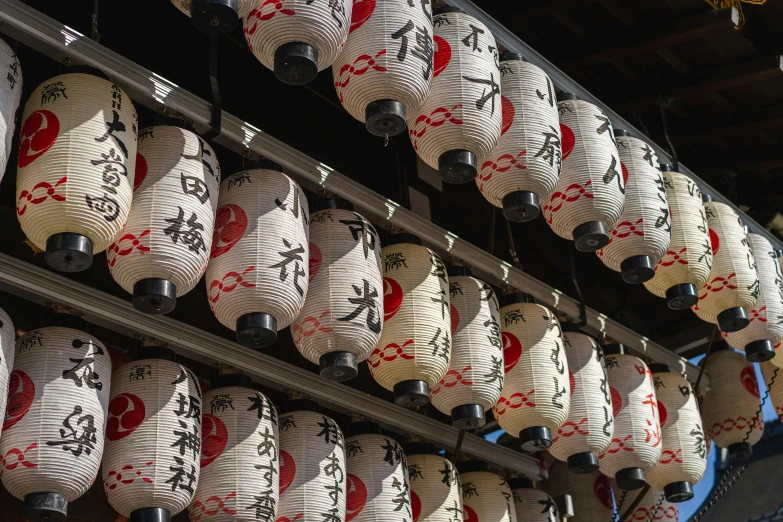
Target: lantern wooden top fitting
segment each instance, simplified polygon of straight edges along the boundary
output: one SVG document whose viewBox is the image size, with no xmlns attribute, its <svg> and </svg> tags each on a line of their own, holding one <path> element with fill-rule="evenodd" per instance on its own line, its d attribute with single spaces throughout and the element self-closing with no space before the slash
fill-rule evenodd
<svg viewBox="0 0 783 522">
<path fill-rule="evenodd" d="M 17 55 L 5 40 L 0 40 L 0 63 L 3 70 L 7 70 L 7 77 L 0 87 L 0 182 L 3 179 L 11 152 L 12 142 L 16 125 L 16 116 L 21 99 L 22 89 L 22 70 Z"/>
<path fill-rule="evenodd" d="M 417 522 L 436 522 L 461 521 L 463 517 L 463 506 L 460 488 L 460 478 L 456 467 L 447 459 L 439 455 L 436 448 L 431 444 L 419 442 L 408 444 L 405 449 L 407 458 L 408 471 L 413 520 Z"/>
<path fill-rule="evenodd" d="M 560 520 L 557 507 L 554 501 L 550 495 L 543 491 L 536 489 L 532 481 L 527 478 L 512 478 L 508 480 L 508 484 L 512 491 L 514 502 L 516 517 L 519 522 L 554 522 Z"/>
<path fill-rule="evenodd" d="M 489 470 L 487 463 L 476 460 L 468 460 L 458 464 L 462 488 L 463 510 L 463 517 L 466 522 L 478 521 L 483 522 L 517 522 L 516 512 L 513 503 L 513 495 L 508 483 L 504 478 Z"/>
<path fill-rule="evenodd" d="M 182 12 L 192 18 L 193 24 L 198 30 L 211 35 L 228 33 L 235 27 L 240 18 L 247 16 L 254 7 L 258 4 L 258 0 L 172 0 L 173 5 Z"/>
<path fill-rule="evenodd" d="M 565 462 L 555 461 L 549 469 L 549 491 L 553 498 L 557 498 L 565 493 L 571 495 L 575 514 L 574 520 L 581 522 L 606 522 L 614 519 L 614 502 L 612 496 L 612 485 L 609 478 L 597 471 L 589 474 L 579 474 L 569 473 L 568 468 Z"/>
</svg>

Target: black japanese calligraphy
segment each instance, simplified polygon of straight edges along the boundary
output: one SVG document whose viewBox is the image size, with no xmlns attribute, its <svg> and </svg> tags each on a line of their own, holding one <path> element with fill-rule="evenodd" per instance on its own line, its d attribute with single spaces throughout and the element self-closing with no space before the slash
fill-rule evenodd
<svg viewBox="0 0 783 522">
<path fill-rule="evenodd" d="M 200 162 L 210 175 L 219 183 L 220 181 L 220 172 L 219 169 L 216 175 L 210 163 L 206 160 L 205 156 L 212 157 L 212 152 L 206 147 L 206 143 L 199 137 L 198 138 L 199 150 L 194 154 L 190 155 L 186 154 L 181 154 L 182 158 L 195 161 Z"/>
<path fill-rule="evenodd" d="M 126 125 L 120 120 L 120 115 L 116 110 L 112 110 L 112 122 L 105 122 L 107 129 L 103 136 L 95 138 L 95 142 L 103 142 L 112 137 L 112 139 L 122 152 L 126 159 L 128 159 L 128 150 L 125 144 L 114 132 L 126 132 Z"/>
<path fill-rule="evenodd" d="M 181 171 L 181 185 L 184 194 L 194 196 L 201 204 L 205 204 L 209 199 L 210 193 L 206 183 L 196 176 L 187 176 Z"/>
<path fill-rule="evenodd" d="M 395 271 L 402 267 L 408 268 L 406 261 L 406 259 L 402 253 L 390 253 L 385 255 L 385 272 Z"/>
<path fill-rule="evenodd" d="M 277 412 L 272 402 L 263 395 L 254 395 L 247 397 L 250 402 L 250 406 L 246 411 L 255 411 L 258 419 L 267 420 L 277 425 Z"/>
<path fill-rule="evenodd" d="M 219 412 L 222 413 L 228 409 L 235 410 L 233 404 L 233 400 L 230 394 L 226 393 L 221 394 L 214 394 L 210 402 L 211 413 L 214 414 Z"/>
<path fill-rule="evenodd" d="M 178 216 L 174 218 L 165 218 L 164 221 L 171 224 L 163 230 L 164 234 L 171 237 L 172 242 L 176 244 L 181 241 L 183 245 L 187 245 L 189 250 L 197 253 L 200 251 L 206 253 L 206 247 L 204 238 L 202 234 L 205 230 L 204 225 L 198 222 L 197 216 L 194 211 L 186 222 L 184 218 L 184 210 L 178 206 Z"/>
<path fill-rule="evenodd" d="M 54 102 L 62 96 L 63 98 L 68 99 L 64 82 L 59 81 L 44 85 L 41 95 L 41 107 L 45 104 Z"/>
<path fill-rule="evenodd" d="M 485 85 L 489 87 L 489 93 L 486 87 L 483 89 L 481 97 L 477 99 L 475 103 L 477 110 L 481 111 L 489 100 L 491 103 L 491 113 L 493 116 L 496 104 L 496 97 L 500 95 L 500 86 L 494 79 L 494 74 L 490 72 L 490 79 L 472 78 L 465 76 L 462 77 L 467 81 L 474 83 Z"/>
<path fill-rule="evenodd" d="M 152 378 L 152 364 L 137 364 L 132 366 L 129 377 L 129 382 L 143 380 L 149 377 Z"/>
<path fill-rule="evenodd" d="M 170 466 L 170 471 L 174 473 L 174 475 L 164 482 L 171 484 L 171 491 L 173 492 L 177 490 L 177 488 L 184 490 L 191 494 L 194 494 L 196 477 L 195 478 L 196 469 L 194 465 L 190 464 L 191 472 L 186 472 L 186 467 L 184 459 L 174 456 L 175 466 Z M 184 483 L 186 479 L 188 483 Z"/>
<path fill-rule="evenodd" d="M 365 259 L 367 259 L 370 252 L 374 250 L 376 246 L 376 240 L 377 234 L 373 226 L 358 214 L 354 214 L 356 219 L 352 220 L 339 220 L 339 222 L 347 226 L 354 240 L 358 241 L 361 240 Z"/>
<path fill-rule="evenodd" d="M 419 26 L 415 26 L 412 20 L 409 19 L 405 25 L 390 35 L 393 40 L 400 40 L 400 49 L 397 54 L 397 58 L 400 62 L 404 62 L 407 56 L 409 43 L 407 34 L 415 29 L 415 44 L 411 52 L 412 55 L 424 63 L 422 73 L 425 81 L 429 80 L 432 73 L 434 52 L 433 41 L 427 27 Z"/>
<path fill-rule="evenodd" d="M 328 8 L 331 12 L 332 18 L 336 21 L 339 28 L 342 28 L 344 23 L 346 22 L 346 14 L 344 6 L 343 0 L 326 0 Z M 316 0 L 307 0 L 305 5 L 310 5 Z"/>
<path fill-rule="evenodd" d="M 611 183 L 615 179 L 617 179 L 617 182 L 620 192 L 625 195 L 625 190 L 623 176 L 618 172 L 616 168 L 618 162 L 616 157 L 613 154 L 611 157 L 611 163 L 603 177 L 603 182 L 607 184 Z"/>
<path fill-rule="evenodd" d="M 292 243 L 283 237 L 282 241 L 287 250 L 277 252 L 284 259 L 268 268 L 280 268 L 280 281 L 285 282 L 288 276 L 287 264 L 294 263 L 293 276 L 293 284 L 300 296 L 304 296 L 304 290 L 299 283 L 299 278 L 307 275 L 303 267 L 304 266 L 302 254 L 305 252 L 305 248 L 300 244 L 296 247 L 292 247 Z M 302 267 L 299 266 L 301 262 Z"/>
<path fill-rule="evenodd" d="M 341 318 L 337 318 L 338 321 L 350 321 L 361 315 L 367 309 L 366 325 L 373 333 L 381 333 L 382 321 L 381 315 L 378 310 L 378 292 L 376 288 L 371 287 L 368 279 L 363 279 L 363 286 L 351 285 L 357 297 L 348 298 L 349 302 L 357 307 L 351 313 L 346 316 Z"/>
<path fill-rule="evenodd" d="M 59 432 L 61 440 L 55 441 L 46 441 L 47 446 L 61 446 L 64 451 L 70 451 L 74 457 L 79 457 L 84 453 L 89 456 L 94 449 L 97 442 L 96 436 L 97 430 L 95 423 L 94 416 L 90 414 L 83 414 L 82 406 L 76 405 L 71 413 L 62 422 L 63 428 L 59 428 Z"/>
<path fill-rule="evenodd" d="M 433 347 L 432 356 L 438 356 L 450 362 L 450 348 L 451 338 L 448 331 L 444 332 L 441 338 L 442 329 L 439 326 L 432 339 L 428 343 L 428 345 Z"/>
<path fill-rule="evenodd" d="M 550 107 L 554 107 L 555 99 L 553 94 L 553 90 L 551 81 L 548 76 L 546 76 L 547 88 L 547 94 L 542 93 L 539 89 L 536 90 L 536 94 L 539 99 L 549 102 Z"/>
<path fill-rule="evenodd" d="M 327 417 L 323 416 L 321 421 L 317 425 L 323 429 L 315 436 L 318 437 L 324 437 L 325 442 L 328 444 L 333 444 L 339 447 L 343 447 L 343 440 L 342 433 L 339 427 L 335 422 L 335 421 Z"/>
<path fill-rule="evenodd" d="M 463 44 L 468 47 L 472 47 L 471 51 L 475 51 L 482 52 L 482 50 L 478 44 L 478 34 L 483 34 L 486 32 L 484 30 L 472 24 L 468 24 L 472 32 L 466 36 L 462 40 Z"/>
</svg>

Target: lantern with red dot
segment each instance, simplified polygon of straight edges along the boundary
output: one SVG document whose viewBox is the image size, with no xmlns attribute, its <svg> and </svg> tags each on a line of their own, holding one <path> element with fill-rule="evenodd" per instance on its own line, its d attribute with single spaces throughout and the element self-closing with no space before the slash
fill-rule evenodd
<svg viewBox="0 0 783 522">
<path fill-rule="evenodd" d="M 475 460 L 469 460 L 458 464 L 458 469 L 462 486 L 463 514 L 465 522 L 517 522 L 512 493 L 508 483 L 505 479 L 490 470 L 486 462 Z"/>
<path fill-rule="evenodd" d="M 0 86 L 0 138 L 0 175 L 0 182 L 3 178 L 11 151 L 12 141 L 16 125 L 16 114 L 21 101 L 22 87 L 22 70 L 17 55 L 9 45 L 4 40 L 0 40 L 0 63 L 3 70 L 7 70 L 7 81 Z"/>
<path fill-rule="evenodd" d="M 14 365 L 15 343 L 15 329 L 12 320 L 4 310 L 0 309 L 0 419 L 5 419 L 6 409 L 8 400 L 12 394 L 9 391 L 12 380 L 14 390 L 19 389 L 19 383 L 22 381 L 17 377 L 12 377 L 12 373 Z M 11 410 L 16 408 L 15 403 L 10 405 L 9 410 L 9 415 L 13 415 Z M 2 435 L 2 423 L 0 423 L 0 435 Z"/>
<path fill-rule="evenodd" d="M 406 448 L 408 473 L 410 486 L 411 508 L 414 522 L 448 522 L 458 517 L 463 511 L 459 474 L 455 466 L 447 459 L 439 455 L 434 445 L 422 442 L 410 443 Z"/>
<path fill-rule="evenodd" d="M 769 394 L 770 401 L 779 419 L 783 418 L 783 371 L 772 363 L 772 361 L 767 361 L 760 365 Z"/>
<path fill-rule="evenodd" d="M 560 495 L 567 494 L 572 497 L 574 512 L 578 514 L 576 519 L 580 522 L 606 522 L 614 519 L 614 504 L 612 490 L 612 485 L 609 478 L 597 471 L 586 474 L 579 474 L 569 473 L 568 467 L 565 462 L 555 462 L 551 466 L 549 470 L 549 487 L 551 496 L 557 499 Z"/>
<path fill-rule="evenodd" d="M 507 480 L 510 488 L 511 488 L 514 500 L 514 504 L 517 520 L 521 522 L 550 522 L 559 520 L 558 511 L 556 504 L 550 495 L 543 491 L 536 489 L 531 479 L 518 477 Z"/>
<path fill-rule="evenodd" d="M 259 4 L 259 0 L 171 0 L 174 6 L 192 19 L 194 26 L 201 31 L 211 35 L 227 33 L 235 27 L 240 18 L 247 16 L 253 8 Z"/>
</svg>

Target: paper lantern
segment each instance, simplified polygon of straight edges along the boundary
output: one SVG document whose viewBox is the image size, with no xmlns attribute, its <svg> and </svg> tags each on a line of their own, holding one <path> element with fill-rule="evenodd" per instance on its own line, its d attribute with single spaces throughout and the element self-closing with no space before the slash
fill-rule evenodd
<svg viewBox="0 0 783 522">
<path fill-rule="evenodd" d="M 17 216 L 22 229 L 28 238 L 38 249 L 46 251 L 46 262 L 58 271 L 75 272 L 87 269 L 91 265 L 93 254 L 104 251 L 125 224 L 131 204 L 136 159 L 137 115 L 131 99 L 118 87 L 103 77 L 84 73 L 71 73 L 53 77 L 36 88 L 25 107 L 21 132 L 17 176 Z"/>
<path fill-rule="evenodd" d="M 321 375 L 330 380 L 341 381 L 349 380 L 357 375 L 359 362 L 364 361 L 378 344 L 383 324 L 383 283 L 381 270 L 380 243 L 376 230 L 364 217 L 353 211 L 353 205 L 342 199 L 321 199 L 319 203 L 319 210 L 310 216 L 310 279 L 307 298 L 300 313 L 291 326 L 294 342 L 302 355 L 314 364 L 319 364 Z"/>
<path fill-rule="evenodd" d="M 566 463 L 562 462 L 554 462 L 549 471 L 549 488 L 551 496 L 556 498 L 563 494 L 571 494 L 575 515 L 572 519 L 578 522 L 606 522 L 614 520 L 614 504 L 612 494 L 612 486 L 609 478 L 596 471 L 588 474 L 579 474 L 569 473 Z"/>
<path fill-rule="evenodd" d="M 570 401 L 570 375 L 559 322 L 550 310 L 533 302 L 527 294 L 513 293 L 505 296 L 505 305 L 500 309 L 501 328 L 504 351 L 504 363 L 505 379 L 500 398 L 493 408 L 494 415 L 501 428 L 520 439 L 522 449 L 526 451 L 538 451 L 550 448 L 552 441 L 552 433 L 558 431 L 568 418 Z"/>
<path fill-rule="evenodd" d="M 653 374 L 653 379 L 658 405 L 662 441 L 661 445 L 662 451 L 660 460 L 647 474 L 647 479 L 652 488 L 662 491 L 668 501 L 677 503 L 689 500 L 693 497 L 693 485 L 699 481 L 705 473 L 707 462 L 707 444 L 705 439 L 704 428 L 697 402 L 690 384 L 684 376 L 669 372 L 668 366 L 660 364 L 653 364 L 649 366 Z"/>
<path fill-rule="evenodd" d="M 618 486 L 624 490 L 633 490 L 642 488 L 646 482 L 646 475 L 660 459 L 662 451 L 661 445 L 662 439 L 658 408 L 651 372 L 645 363 L 639 358 L 621 352 L 621 345 L 606 345 L 604 349 L 605 361 L 612 400 L 614 419 L 614 430 L 610 446 L 603 454 L 599 455 L 600 469 L 603 474 L 616 479 Z"/>
<path fill-rule="evenodd" d="M 610 120 L 601 109 L 590 103 L 579 100 L 572 94 L 565 93 L 559 96 L 558 110 L 560 115 L 560 127 L 562 138 L 562 170 L 554 191 L 543 209 L 545 219 L 555 233 L 568 240 L 573 240 L 577 249 L 584 252 L 593 252 L 607 245 L 610 238 L 610 232 L 618 223 L 623 210 L 625 194 L 625 182 Z"/>
<path fill-rule="evenodd" d="M 411 501 L 414 522 L 451 522 L 463 520 L 463 508 L 459 474 L 455 466 L 447 459 L 439 455 L 433 445 L 425 443 L 413 443 L 408 445 L 406 449 Z"/>
<path fill-rule="evenodd" d="M 408 119 L 409 134 L 414 148 L 422 160 L 434 169 L 438 169 L 443 180 L 450 183 L 467 183 L 475 178 L 478 166 L 488 159 L 496 146 L 501 133 L 503 114 L 497 44 L 489 29 L 480 21 L 451 6 L 444 6 L 434 11 L 434 71 L 430 95 L 418 111 L 410 113 Z"/>
<path fill-rule="evenodd" d="M 664 493 L 651 487 L 642 497 L 637 505 L 626 519 L 631 521 L 650 522 L 654 520 L 661 520 L 664 515 L 664 509 L 662 505 L 665 500 Z M 637 496 L 643 492 L 631 492 L 621 490 L 613 481 L 612 488 L 617 506 L 617 510 L 621 515 L 625 513 L 636 500 Z M 655 518 L 660 514 L 662 518 Z"/>
<path fill-rule="evenodd" d="M 664 181 L 658 166 L 658 158 L 648 143 L 631 136 L 627 131 L 616 129 L 615 134 L 625 186 L 625 202 L 619 222 L 612 231 L 607 245 L 596 252 L 600 260 L 607 266 L 613 270 L 621 272 L 623 279 L 626 283 L 637 284 L 645 282 L 653 278 L 655 274 L 654 268 L 667 252 L 670 244 L 671 223 Z"/>
<path fill-rule="evenodd" d="M 598 456 L 606 451 L 611 443 L 614 426 L 612 399 L 608 383 L 603 353 L 600 347 L 592 337 L 578 332 L 570 325 L 563 323 L 563 342 L 569 370 L 570 386 L 570 406 L 567 420 L 552 438 L 552 445 L 549 449 L 550 454 L 559 460 L 566 461 L 571 472 L 584 474 L 599 470 Z"/>
<path fill-rule="evenodd" d="M 192 127 L 183 121 L 172 118 L 164 124 L 142 130 L 139 137 L 136 184 L 133 201 L 126 225 L 108 248 L 107 261 L 112 276 L 123 289 L 133 294 L 134 308 L 145 313 L 156 314 L 168 313 L 174 310 L 177 297 L 188 293 L 199 281 L 207 264 L 211 248 L 220 179 L 220 169 L 214 152 L 210 146 L 192 131 Z"/>
<path fill-rule="evenodd" d="M 783 371 L 778 367 L 774 365 L 770 360 L 760 365 L 769 394 L 770 401 L 779 419 L 783 419 Z"/>
<path fill-rule="evenodd" d="M 247 16 L 253 8 L 259 4 L 259 0 L 171 0 L 173 5 L 187 16 L 191 17 L 196 28 L 208 34 L 222 34 L 231 31 L 236 25 L 240 18 Z"/>
<path fill-rule="evenodd" d="M 0 87 L 0 135 L 4 138 L 0 139 L 0 180 L 1 182 L 6 171 L 16 125 L 16 114 L 21 101 L 22 87 L 22 70 L 17 55 L 5 41 L 0 39 L 0 67 L 8 72 L 6 78 Z"/>
<path fill-rule="evenodd" d="M 342 431 L 333 419 L 318 413 L 318 406 L 310 400 L 289 401 L 290 412 L 280 416 L 280 499 L 277 521 L 303 521 L 330 519 L 347 521 L 353 518 L 349 511 L 346 519 L 346 498 L 349 506 L 363 504 L 366 500 L 366 492 L 353 482 L 346 468 L 346 458 Z"/>
<path fill-rule="evenodd" d="M 653 517 L 653 522 L 679 522 L 679 509 L 677 505 L 669 502 L 664 499 L 660 506 L 658 508 Z"/>
<path fill-rule="evenodd" d="M 249 48 L 260 62 L 274 73 L 280 81 L 293 85 L 307 84 L 314 79 L 319 71 L 326 69 L 333 64 L 346 41 L 349 29 L 353 27 L 351 0 L 258 0 L 254 8 L 243 18 L 244 32 Z M 368 69 L 376 63 L 368 61 L 361 66 Z"/>
<path fill-rule="evenodd" d="M 512 478 L 508 482 L 512 492 L 517 520 L 521 522 L 557 522 L 559 519 L 557 507 L 551 496 L 543 491 L 536 489 L 530 479 L 522 478 Z"/>
<path fill-rule="evenodd" d="M 345 108 L 355 119 L 366 123 L 367 130 L 376 136 L 385 137 L 400 134 L 406 127 L 406 115 L 418 112 L 427 98 L 433 73 L 433 58 L 434 54 L 432 16 L 428 2 L 409 2 L 405 0 L 389 0 L 381 2 L 367 0 L 355 2 L 348 37 L 332 68 L 337 95 Z"/>
<path fill-rule="evenodd" d="M 712 265 L 712 251 L 706 215 L 698 185 L 685 175 L 671 171 L 671 165 L 660 164 L 670 210 L 671 230 L 671 239 L 668 251 L 655 266 L 655 276 L 644 284 L 648 290 L 659 297 L 666 298 L 669 308 L 681 311 L 698 303 L 698 292 L 707 281 Z"/>
<path fill-rule="evenodd" d="M 500 331 L 498 302 L 493 290 L 487 283 L 470 276 L 467 269 L 463 267 L 453 266 L 448 268 L 450 298 L 452 346 L 449 371 L 431 391 L 432 404 L 442 413 L 451 416 L 452 424 L 459 429 L 473 429 L 485 425 L 485 414 L 498 400 L 503 387 L 504 374 L 503 349 Z"/>
<path fill-rule="evenodd" d="M 462 487 L 463 515 L 465 522 L 517 522 L 512 492 L 507 481 L 496 473 L 490 472 L 487 464 L 482 461 L 470 460 L 458 464 Z"/>
<path fill-rule="evenodd" d="M 12 320 L 4 310 L 0 309 L 0 419 L 5 419 L 7 402 L 10 397 L 9 391 L 12 372 L 14 365 L 15 341 L 15 329 Z M 9 416 L 13 418 L 14 414 L 11 410 L 16 408 L 16 403 L 12 403 L 9 408 Z M 18 388 L 20 382 L 17 377 L 13 378 L 15 388 Z M 0 423 L 0 436 L 2 435 L 3 423 Z M 0 457 L 4 456 L 0 452 Z"/>
<path fill-rule="evenodd" d="M 380 341 L 368 360 L 369 369 L 375 380 L 386 389 L 394 392 L 395 403 L 409 407 L 420 406 L 429 402 L 429 392 L 446 376 L 451 356 L 451 321 L 448 278 L 445 267 L 438 254 L 423 246 L 419 238 L 410 234 L 391 235 L 389 242 L 382 249 L 384 293 L 384 325 Z"/>
<path fill-rule="evenodd" d="M 302 189 L 282 172 L 280 166 L 265 160 L 253 160 L 248 166 L 249 170 L 240 171 L 225 179 L 221 186 L 209 264 L 206 271 L 206 280 L 209 300 L 213 313 L 224 326 L 236 331 L 237 341 L 242 345 L 253 348 L 263 348 L 275 342 L 278 331 L 290 325 L 302 308 L 308 288 L 310 256 L 308 246 L 308 203 Z M 317 273 L 318 265 L 312 268 Z"/>
<path fill-rule="evenodd" d="M 245 375 L 227 374 L 218 377 L 213 383 L 213 388 L 204 394 L 203 399 L 201 458 L 201 470 L 194 499 L 189 507 L 190 520 L 197 521 L 203 518 L 212 522 L 233 522 L 238 521 L 275 520 L 279 495 L 280 459 L 277 413 L 273 404 L 266 396 L 252 389 L 252 380 Z"/>
<path fill-rule="evenodd" d="M 713 257 L 713 262 L 708 281 L 699 291 L 698 303 L 691 308 L 701 320 L 718 325 L 723 332 L 730 333 L 741 330 L 749 324 L 748 312 L 753 309 L 759 296 L 760 286 L 758 274 L 753 254 L 749 246 L 746 232 L 741 220 L 736 211 L 724 203 L 712 202 L 710 196 L 705 196 L 704 208 L 708 223 Z"/>
<path fill-rule="evenodd" d="M 9 381 L 8 398 L 0 442 L 0 453 L 2 465 L 2 483 L 11 495 L 24 501 L 24 517 L 30 521 L 62 520 L 66 518 L 68 504 L 79 498 L 89 489 L 97 475 L 104 446 L 103 430 L 109 401 L 111 362 L 105 347 L 96 339 L 83 331 L 86 324 L 75 316 L 69 316 L 61 323 L 80 328 L 53 326 L 30 331 L 17 341 L 13 369 Z M 4 333 L 4 343 L 9 335 Z"/>
</svg>

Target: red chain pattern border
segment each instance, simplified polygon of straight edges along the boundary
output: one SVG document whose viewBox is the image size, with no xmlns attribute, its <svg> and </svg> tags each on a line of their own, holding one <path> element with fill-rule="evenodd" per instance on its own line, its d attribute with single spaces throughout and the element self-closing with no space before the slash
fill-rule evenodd
<svg viewBox="0 0 783 522">
<path fill-rule="evenodd" d="M 725 431 L 740 430 L 744 431 L 750 426 L 750 421 L 742 416 L 740 416 L 735 419 L 726 419 L 721 422 L 715 422 L 709 431 L 711 439 Z M 753 427 L 753 430 L 763 431 L 764 427 L 764 423 L 758 420 Z"/>
<path fill-rule="evenodd" d="M 569 438 L 577 434 L 584 435 L 589 435 L 590 433 L 588 429 L 582 428 L 582 425 L 587 424 L 588 420 L 587 418 L 583 418 L 577 423 L 569 421 L 564 424 L 559 428 L 556 436 L 552 438 L 552 443 L 557 442 L 561 437 Z"/>
<path fill-rule="evenodd" d="M 632 452 L 636 450 L 627 446 L 626 443 L 628 440 L 632 439 L 632 435 L 628 435 L 623 439 L 613 438 L 608 449 L 598 457 L 601 461 L 607 454 L 615 454 L 621 451 Z"/>
<path fill-rule="evenodd" d="M 37 205 L 44 202 L 50 197 L 54 200 L 60 202 L 66 201 L 66 197 L 57 193 L 56 189 L 67 182 L 67 176 L 63 176 L 54 186 L 47 182 L 38 182 L 30 191 L 26 190 L 22 191 L 19 196 L 16 210 L 18 216 L 24 215 L 27 209 L 27 204 Z M 45 194 L 36 196 L 33 194 L 40 189 L 46 189 Z M 23 199 L 26 201 L 21 208 L 19 204 Z"/>
<path fill-rule="evenodd" d="M 252 288 L 256 287 L 255 283 L 251 283 L 244 281 L 244 277 L 255 270 L 255 266 L 249 266 L 240 274 L 234 271 L 226 273 L 220 281 L 214 280 L 209 284 L 208 295 L 211 308 L 218 302 L 222 293 L 228 293 L 232 292 L 239 286 L 247 288 Z"/>
<path fill-rule="evenodd" d="M 751 323 L 755 320 L 766 323 L 768 320 L 766 313 L 762 314 L 762 312 L 766 312 L 767 308 L 768 307 L 764 306 L 758 310 L 754 308 L 751 312 L 749 319 L 749 323 Z"/>
<path fill-rule="evenodd" d="M 152 479 L 143 475 L 145 470 L 154 464 L 154 461 L 145 462 L 144 468 L 140 469 L 136 469 L 130 465 L 126 465 L 118 470 L 113 470 L 109 471 L 107 480 L 104 481 L 104 488 L 107 493 L 114 490 L 121 484 L 125 484 L 125 485 L 133 483 L 137 478 L 147 483 L 154 483 Z M 128 474 L 132 478 L 127 478 Z M 124 474 L 126 478 L 122 478 Z"/>
<path fill-rule="evenodd" d="M 478 176 L 478 188 L 483 194 L 484 188 L 484 184 L 490 180 L 495 173 L 503 173 L 507 172 L 513 167 L 520 170 L 526 170 L 527 166 L 518 161 L 528 154 L 526 149 L 520 152 L 515 156 L 511 154 L 506 154 L 502 155 L 494 161 L 490 160 L 485 161 Z"/>
<path fill-rule="evenodd" d="M 661 464 L 668 464 L 673 462 L 678 463 L 683 463 L 681 456 L 682 450 L 681 448 L 676 451 L 667 450 L 663 450 L 661 458 L 659 462 Z"/>
<path fill-rule="evenodd" d="M 373 57 L 367 54 L 363 54 L 356 58 L 352 64 L 344 64 L 340 69 L 338 78 L 334 84 L 337 90 L 341 104 L 344 101 L 343 90 L 349 83 L 353 76 L 361 76 L 371 70 L 382 72 L 386 72 L 387 68 L 377 64 L 375 60 L 386 54 L 387 50 L 383 49 Z"/>
<path fill-rule="evenodd" d="M 733 290 L 739 288 L 729 282 L 736 277 L 736 273 L 731 273 L 727 278 L 721 277 L 716 277 L 705 285 L 700 292 L 699 301 L 700 303 L 711 292 L 721 292 L 725 287 Z M 699 305 L 698 303 L 691 308 L 695 311 L 699 311 Z"/>
<path fill-rule="evenodd" d="M 464 121 L 453 116 L 452 112 L 459 108 L 462 108 L 463 104 L 458 104 L 449 109 L 442 107 L 437 108 L 432 111 L 429 116 L 423 114 L 418 117 L 411 128 L 409 128 L 409 135 L 415 150 L 418 150 L 418 140 L 425 135 L 428 128 L 436 128 L 441 126 L 447 122 L 457 125 L 462 125 Z"/>
<path fill-rule="evenodd" d="M 465 373 L 470 370 L 472 370 L 472 366 L 466 366 L 461 372 L 457 370 L 449 370 L 444 377 L 444 378 L 439 381 L 439 385 L 431 391 L 431 395 L 436 395 L 440 392 L 442 388 L 452 388 L 460 384 L 467 386 L 473 386 L 474 382 L 470 381 L 465 378 Z"/>
<path fill-rule="evenodd" d="M 0 477 L 2 477 L 5 470 L 12 471 L 16 469 L 20 465 L 27 468 L 34 468 L 38 467 L 38 464 L 26 459 L 26 454 L 30 451 L 38 447 L 38 443 L 32 443 L 23 450 L 16 448 L 11 448 L 4 456 L 0 456 Z M 15 462 L 8 462 L 12 457 L 10 456 L 15 456 Z"/>
<path fill-rule="evenodd" d="M 330 310 L 326 310 L 317 317 L 311 316 L 306 317 L 301 323 L 297 323 L 292 326 L 292 335 L 296 344 L 300 343 L 303 337 L 310 337 L 318 331 L 325 333 L 330 333 L 334 330 L 321 324 L 330 318 Z"/>
<path fill-rule="evenodd" d="M 415 355 L 409 354 L 406 350 L 406 348 L 414 344 L 414 340 L 410 339 L 400 345 L 396 343 L 389 343 L 383 348 L 376 347 L 375 349 L 367 360 L 369 366 L 371 371 L 379 366 L 382 361 L 394 361 L 398 356 L 406 360 L 415 360 Z M 385 352 L 389 349 L 393 352 L 390 356 Z"/>
<path fill-rule="evenodd" d="M 150 246 L 141 243 L 142 239 L 150 235 L 152 229 L 148 229 L 141 232 L 138 237 L 136 235 L 129 233 L 124 234 L 117 242 L 111 244 L 107 250 L 107 262 L 111 270 L 114 267 L 117 261 L 117 257 L 123 257 L 132 253 L 134 249 L 140 252 L 142 255 L 147 252 L 150 252 Z M 125 241 L 130 241 L 130 246 L 126 248 L 122 248 L 121 246 Z"/>
<path fill-rule="evenodd" d="M 534 408 L 536 407 L 533 396 L 536 390 L 532 389 L 526 394 L 519 392 L 513 394 L 508 398 L 503 397 L 501 396 L 493 408 L 496 416 L 501 416 L 505 414 L 508 409 L 517 409 L 524 405 Z M 500 409 L 500 405 L 503 405 L 503 410 Z"/>
<path fill-rule="evenodd" d="M 592 180 L 588 180 L 583 186 L 577 183 L 569 185 L 564 191 L 558 191 L 552 194 L 550 201 L 543 209 L 546 220 L 551 226 L 553 219 L 553 214 L 559 211 L 566 202 L 575 202 L 583 196 L 587 198 L 593 199 L 594 195 L 591 191 Z"/>
<path fill-rule="evenodd" d="M 236 492 L 232 492 L 223 499 L 217 496 L 212 496 L 208 498 L 203 502 L 199 501 L 194 501 L 192 506 L 190 509 L 192 522 L 197 522 L 204 516 L 213 516 L 222 511 L 224 513 L 228 515 L 237 515 L 237 511 L 230 509 L 225 506 L 225 502 L 232 498 L 236 498 Z M 217 503 L 213 509 L 209 507 L 209 503 Z M 200 509 L 200 513 L 194 514 L 195 511 Z"/>
<path fill-rule="evenodd" d="M 688 265 L 689 264 L 687 260 L 683 258 L 683 254 L 687 253 L 687 248 L 683 247 L 679 252 L 668 250 L 666 254 L 656 265 L 655 269 L 657 272 L 658 266 L 671 266 L 676 263 L 684 265 Z"/>
</svg>

